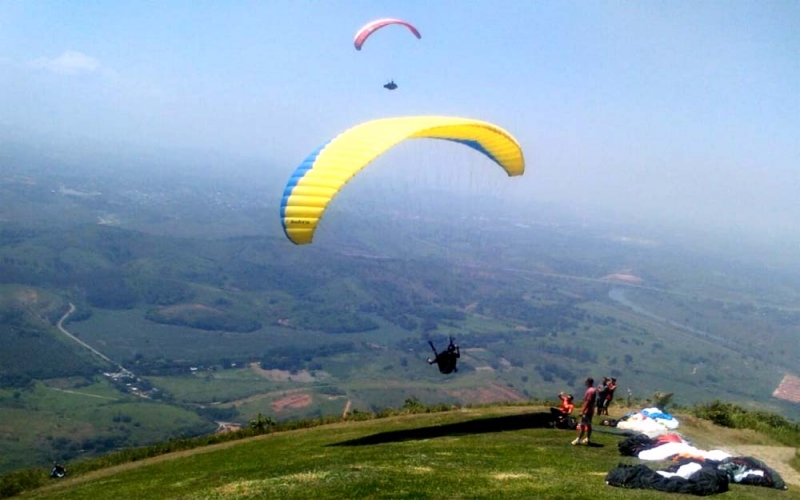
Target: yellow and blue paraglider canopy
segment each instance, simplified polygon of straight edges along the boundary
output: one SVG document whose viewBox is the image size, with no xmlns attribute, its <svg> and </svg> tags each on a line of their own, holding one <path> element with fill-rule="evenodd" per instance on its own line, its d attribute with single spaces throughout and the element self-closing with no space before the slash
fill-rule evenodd
<svg viewBox="0 0 800 500">
<path fill-rule="evenodd" d="M 509 176 L 518 176 L 524 174 L 525 164 L 521 147 L 511 134 L 496 125 L 486 122 L 467 118 L 436 116 L 417 116 L 379 119 L 361 124 L 347 130 L 314 151 L 299 165 L 288 181 L 281 202 L 281 215 L 284 232 L 291 241 L 298 245 L 311 243 L 317 226 L 327 206 L 340 190 L 352 177 L 376 158 L 403 140 L 414 138 L 426 138 L 453 141 L 471 147 L 488 157 L 506 171 Z"/>
</svg>

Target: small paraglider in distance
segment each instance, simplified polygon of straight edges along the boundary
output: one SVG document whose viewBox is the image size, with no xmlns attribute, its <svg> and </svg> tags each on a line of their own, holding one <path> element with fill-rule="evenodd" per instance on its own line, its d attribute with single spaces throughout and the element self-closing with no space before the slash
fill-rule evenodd
<svg viewBox="0 0 800 500">
<path fill-rule="evenodd" d="M 446 350 L 438 353 L 432 341 L 428 341 L 434 353 L 434 358 L 428 358 L 427 361 L 431 365 L 435 363 L 438 365 L 439 371 L 443 374 L 449 374 L 458 371 L 457 364 L 457 359 L 460 358 L 460 351 L 458 345 L 454 344 L 452 336 L 449 339 L 449 344 Z"/>
<path fill-rule="evenodd" d="M 56 479 L 64 478 L 68 474 L 65 468 L 57 462 L 53 462 L 53 468 L 51 472 L 50 477 Z"/>
<path fill-rule="evenodd" d="M 354 42 L 355 49 L 360 51 L 366 40 L 376 31 L 391 25 L 398 25 L 405 26 L 417 39 L 421 39 L 421 35 L 418 29 L 408 22 L 398 19 L 385 18 L 371 21 L 358 30 L 355 35 Z"/>
<path fill-rule="evenodd" d="M 356 50 L 361 51 L 364 44 L 373 33 L 386 27 L 396 25 L 405 27 L 410 33 L 418 39 L 421 39 L 421 35 L 418 29 L 413 25 L 401 19 L 388 18 L 384 18 L 371 21 L 366 24 L 357 31 L 353 42 Z M 391 91 L 399 88 L 393 80 L 382 86 L 386 89 Z"/>
</svg>

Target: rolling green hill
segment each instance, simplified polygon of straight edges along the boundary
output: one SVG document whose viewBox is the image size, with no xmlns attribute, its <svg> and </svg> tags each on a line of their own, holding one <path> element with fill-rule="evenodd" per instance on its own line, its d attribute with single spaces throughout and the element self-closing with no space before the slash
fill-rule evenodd
<svg viewBox="0 0 800 500">
<path fill-rule="evenodd" d="M 108 368 L 108 364 L 96 359 L 83 349 L 65 339 L 54 327 L 66 307 L 64 300 L 53 292 L 34 287 L 14 285 L 0 285 L 0 338 L 4 347 L 0 350 L 0 387 L 23 388 L 27 386 L 35 379 L 43 379 L 72 376 L 91 376 L 98 373 L 104 368 Z"/>
<path fill-rule="evenodd" d="M 404 193 L 378 192 L 392 203 L 365 202 L 363 196 L 330 208 L 317 245 L 295 248 L 280 235 L 275 212 L 278 196 L 257 183 L 189 176 L 84 173 L 48 166 L 12 172 L 0 180 L 0 336 L 0 411 L 7 412 L 8 431 L 0 439 L 1 471 L 62 457 L 74 458 L 165 438 L 210 432 L 221 422 L 245 423 L 259 412 L 281 420 L 341 414 L 347 407 L 371 412 L 416 397 L 425 403 L 480 403 L 550 397 L 560 390 L 577 391 L 586 375 L 619 377 L 619 399 L 648 397 L 656 391 L 672 392 L 682 405 L 719 398 L 800 418 L 800 406 L 770 396 L 784 375 L 800 373 L 797 274 L 679 248 L 667 237 L 628 235 L 635 229 L 543 220 L 536 210 L 425 193 L 411 211 L 400 210 Z M 441 347 L 452 334 L 463 349 L 458 376 L 444 377 L 426 363 L 429 339 Z M 77 307 L 64 323 L 72 334 L 111 360 L 107 363 L 53 328 L 71 304 Z M 115 414 L 114 405 L 141 407 L 150 417 L 137 419 L 128 408 Z M 129 380 L 100 375 L 105 370 L 121 371 L 117 363 L 133 374 Z M 455 202 L 461 216 L 439 220 L 429 214 L 452 211 Z M 78 394 L 88 386 L 110 400 Z M 59 426 L 57 418 L 84 427 Z"/>
<path fill-rule="evenodd" d="M 595 432 L 593 446 L 569 446 L 575 432 L 545 428 L 546 408 L 536 407 L 494 407 L 392 417 L 375 420 L 342 423 L 278 433 L 179 452 L 78 475 L 25 494 L 24 498 L 47 499 L 132 498 L 145 499 L 182 498 L 186 499 L 315 498 L 489 498 L 662 499 L 669 495 L 651 490 L 624 490 L 604 485 L 604 476 L 620 463 L 639 463 L 638 459 L 619 456 L 616 446 L 621 437 L 600 426 Z M 731 485 L 725 499 L 800 498 L 798 473 L 780 458 L 785 448 L 765 435 L 715 427 L 697 419 L 681 416 L 682 430 L 698 447 L 756 454 L 774 468 L 780 467 L 791 489 L 779 492 L 762 487 Z M 668 464 L 649 463 L 653 468 Z"/>
</svg>

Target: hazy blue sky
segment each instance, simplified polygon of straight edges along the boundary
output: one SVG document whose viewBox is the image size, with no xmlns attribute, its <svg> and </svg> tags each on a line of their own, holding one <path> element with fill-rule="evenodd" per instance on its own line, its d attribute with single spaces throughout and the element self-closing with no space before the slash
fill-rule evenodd
<svg viewBox="0 0 800 500">
<path fill-rule="evenodd" d="M 349 126 L 376 117 L 413 114 L 453 114 L 492 121 L 511 131 L 523 143 L 530 170 L 511 192 L 531 199 L 615 210 L 621 213 L 757 231 L 763 235 L 800 232 L 800 1 L 710 1 L 564 2 L 453 0 L 204 2 L 50 1 L 33 2 L 0 0 L 0 131 L 26 136 L 128 143 L 137 147 L 197 148 L 260 158 L 269 166 L 290 172 L 313 148 Z M 359 53 L 352 46 L 353 32 L 370 19 L 391 16 L 410 20 L 423 33 L 420 41 L 396 25 L 376 34 Z M 381 88 L 392 77 L 401 87 L 393 93 Z"/>
</svg>

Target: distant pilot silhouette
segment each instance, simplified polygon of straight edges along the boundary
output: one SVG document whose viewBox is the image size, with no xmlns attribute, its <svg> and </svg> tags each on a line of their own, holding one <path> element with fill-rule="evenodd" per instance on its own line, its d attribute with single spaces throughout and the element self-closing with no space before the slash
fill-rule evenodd
<svg viewBox="0 0 800 500">
<path fill-rule="evenodd" d="M 394 90 L 398 88 L 397 84 L 392 80 L 391 81 L 384 85 L 383 87 L 389 90 Z"/>
<path fill-rule="evenodd" d="M 457 359 L 460 358 L 460 351 L 458 345 L 454 344 L 452 337 L 450 337 L 450 342 L 447 348 L 447 350 L 440 353 L 437 353 L 436 349 L 431 341 L 428 342 L 434 353 L 435 358 L 428 358 L 427 361 L 430 364 L 437 364 L 439 369 L 442 374 L 449 374 L 458 371 L 457 366 Z"/>
</svg>

